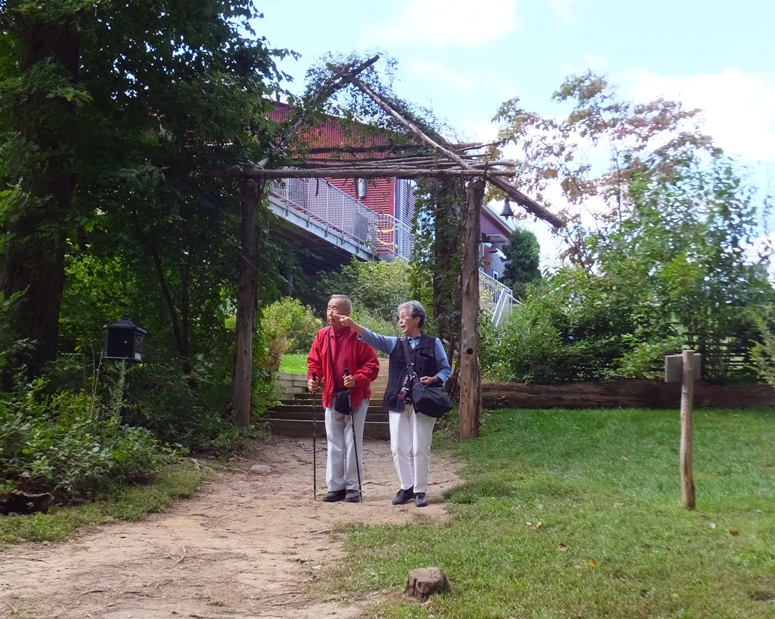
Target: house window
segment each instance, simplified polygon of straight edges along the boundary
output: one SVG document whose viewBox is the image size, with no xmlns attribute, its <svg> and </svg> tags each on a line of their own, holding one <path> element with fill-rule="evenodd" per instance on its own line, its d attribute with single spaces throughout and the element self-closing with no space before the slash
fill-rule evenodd
<svg viewBox="0 0 775 619">
<path fill-rule="evenodd" d="M 499 276 L 497 271 L 493 271 L 492 274 L 493 279 L 497 280 L 495 281 L 499 280 Z"/>
</svg>

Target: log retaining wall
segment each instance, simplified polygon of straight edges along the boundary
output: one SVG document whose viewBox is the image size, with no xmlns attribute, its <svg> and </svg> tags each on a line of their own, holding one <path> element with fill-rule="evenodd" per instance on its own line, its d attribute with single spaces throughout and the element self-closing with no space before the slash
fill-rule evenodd
<svg viewBox="0 0 775 619">
<path fill-rule="evenodd" d="M 644 408 L 667 409 L 680 407 L 681 385 L 655 380 L 629 379 L 625 380 L 573 383 L 558 385 L 543 385 L 512 383 L 482 383 L 482 403 L 484 409 L 513 408 L 567 408 L 571 409 L 594 408 Z M 712 385 L 696 382 L 694 392 L 694 405 L 717 408 L 762 408 L 775 406 L 775 389 L 767 385 Z"/>
</svg>

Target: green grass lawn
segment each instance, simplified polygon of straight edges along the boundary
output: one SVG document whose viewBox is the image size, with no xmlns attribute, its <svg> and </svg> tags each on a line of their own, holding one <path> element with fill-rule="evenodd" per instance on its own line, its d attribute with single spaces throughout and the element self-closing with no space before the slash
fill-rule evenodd
<svg viewBox="0 0 775 619">
<path fill-rule="evenodd" d="M 695 411 L 694 468 L 698 508 L 693 512 L 682 509 L 679 475 L 679 416 L 677 411 L 616 410 L 505 410 L 486 416 L 481 438 L 454 447 L 465 462 L 464 484 L 446 493 L 452 521 L 439 526 L 430 521 L 409 526 L 360 528 L 348 535 L 349 560 L 331 576 L 328 586 L 358 593 L 379 590 L 402 592 L 408 570 L 425 566 L 441 566 L 451 582 L 451 591 L 422 605 L 398 598 L 374 611 L 378 617 L 488 619 L 568 617 L 579 618 L 676 618 L 775 617 L 775 411 Z"/>
<path fill-rule="evenodd" d="M 307 375 L 307 353 L 299 353 L 297 354 L 284 354 L 281 358 L 279 371 L 292 374 L 298 374 Z"/>
</svg>

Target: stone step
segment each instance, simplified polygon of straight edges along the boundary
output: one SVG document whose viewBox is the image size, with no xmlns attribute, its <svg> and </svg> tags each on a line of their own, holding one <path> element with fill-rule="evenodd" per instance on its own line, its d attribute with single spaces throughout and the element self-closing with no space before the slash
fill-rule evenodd
<svg viewBox="0 0 775 619">
<path fill-rule="evenodd" d="M 276 375 L 281 395 L 287 398 L 297 395 L 308 395 L 306 376 L 298 374 L 291 374 L 278 372 Z M 377 395 L 381 399 L 387 386 L 387 373 L 384 373 L 371 383 L 372 399 Z"/>
<path fill-rule="evenodd" d="M 280 420 L 293 420 L 313 422 L 313 414 L 311 410 L 297 409 L 293 407 L 284 407 L 267 412 L 264 419 L 269 420 L 275 419 Z M 366 417 L 366 423 L 377 422 L 387 422 L 389 418 L 389 412 L 378 409 L 374 409 L 370 408 Z M 323 423 L 324 415 L 322 410 L 317 410 L 317 424 Z"/>
<path fill-rule="evenodd" d="M 265 417 L 277 413 L 303 413 L 311 415 L 316 407 L 318 415 L 322 417 L 324 410 L 322 406 L 318 405 L 314 407 L 311 403 L 299 402 L 291 400 L 280 405 L 273 407 L 266 412 Z M 367 416 L 380 413 L 388 414 L 388 411 L 380 405 L 370 405 L 367 411 Z"/>
<path fill-rule="evenodd" d="M 272 408 L 278 408 L 286 406 L 303 406 L 310 409 L 314 406 L 316 406 L 323 411 L 320 401 L 320 398 L 315 398 L 314 404 L 311 397 L 296 396 L 295 398 L 288 398 L 281 400 L 279 405 Z M 382 393 L 376 395 L 372 393 L 369 402 L 369 411 L 373 408 L 382 408 Z"/>
<path fill-rule="evenodd" d="M 318 415 L 317 422 L 313 423 L 312 415 L 303 415 L 299 413 L 283 413 L 278 412 L 266 415 L 265 420 L 269 422 L 273 435 L 296 437 L 310 437 L 315 429 L 318 438 L 325 439 L 325 424 L 322 414 Z M 389 431 L 388 413 L 378 413 L 374 415 L 368 413 L 364 427 L 364 437 L 375 439 L 381 439 L 386 440 L 390 438 Z"/>
</svg>

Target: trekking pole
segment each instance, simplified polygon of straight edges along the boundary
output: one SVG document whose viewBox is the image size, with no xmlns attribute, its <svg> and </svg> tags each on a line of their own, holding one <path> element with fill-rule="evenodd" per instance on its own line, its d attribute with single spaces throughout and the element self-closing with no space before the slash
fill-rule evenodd
<svg viewBox="0 0 775 619">
<path fill-rule="evenodd" d="M 352 409 L 351 401 L 350 403 L 351 417 L 351 423 L 352 427 L 354 448 L 359 488 L 359 502 L 363 502 L 362 485 L 361 480 L 360 467 L 357 446 L 357 438 L 355 426 L 355 413 Z M 344 369 L 345 377 L 350 375 L 349 369 Z M 350 392 L 348 388 L 348 400 L 350 397 Z"/>
<path fill-rule="evenodd" d="M 315 390 L 312 394 L 313 414 L 313 432 L 312 436 L 313 440 L 313 497 L 316 501 L 316 413 L 317 409 L 316 407 Z M 312 378 L 314 382 L 317 382 L 317 376 L 316 372 L 312 372 Z"/>
</svg>

